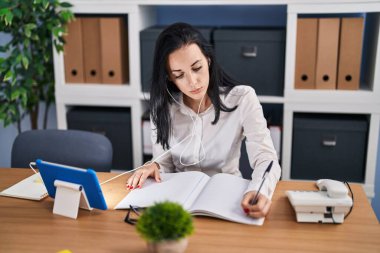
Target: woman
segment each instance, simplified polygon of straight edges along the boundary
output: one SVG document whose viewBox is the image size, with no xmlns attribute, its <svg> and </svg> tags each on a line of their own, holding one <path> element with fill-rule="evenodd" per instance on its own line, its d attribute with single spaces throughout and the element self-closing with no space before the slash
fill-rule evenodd
<svg viewBox="0 0 380 253">
<path fill-rule="evenodd" d="M 240 152 L 242 141 L 246 136 L 246 145 L 251 167 L 253 167 L 252 180 L 242 198 L 241 205 L 244 211 L 250 216 L 255 218 L 264 217 L 268 214 L 271 203 L 270 199 L 280 175 L 281 171 L 262 109 L 254 90 L 248 86 L 240 85 L 223 71 L 216 62 L 212 47 L 196 29 L 186 23 L 176 23 L 165 29 L 160 35 L 156 43 L 150 100 L 152 129 L 153 153 L 154 160 L 135 172 L 126 182 L 129 189 L 140 188 L 148 177 L 154 177 L 156 181 L 160 183 L 160 172 L 179 172 L 193 170 L 201 171 L 211 176 L 217 173 L 228 173 L 240 176 L 239 165 Z M 253 201 L 261 183 L 264 173 L 272 160 L 273 165 L 257 198 L 257 202 Z"/>
</svg>

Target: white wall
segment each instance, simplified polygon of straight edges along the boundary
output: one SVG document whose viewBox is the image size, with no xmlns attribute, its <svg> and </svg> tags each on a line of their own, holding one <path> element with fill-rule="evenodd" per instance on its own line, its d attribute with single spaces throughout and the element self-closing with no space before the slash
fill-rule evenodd
<svg viewBox="0 0 380 253">
<path fill-rule="evenodd" d="M 4 128 L 1 122 L 0 129 L 0 168 L 9 167 L 11 166 L 11 151 L 12 145 L 14 140 L 18 134 L 17 126 L 13 125 Z M 56 129 L 57 127 L 56 111 L 55 105 L 51 105 L 49 109 L 48 116 L 48 121 L 47 128 L 52 129 Z M 39 127 L 41 128 L 43 123 L 43 115 L 45 108 L 45 103 L 40 103 Z M 22 122 L 21 127 L 22 131 L 30 130 L 30 124 L 29 117 L 26 117 Z M 32 143 L 29 145 L 33 145 Z"/>
</svg>

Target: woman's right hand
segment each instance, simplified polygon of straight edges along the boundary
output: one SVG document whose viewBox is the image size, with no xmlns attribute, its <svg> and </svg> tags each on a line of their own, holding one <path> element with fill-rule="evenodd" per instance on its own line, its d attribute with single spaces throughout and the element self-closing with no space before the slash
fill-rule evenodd
<svg viewBox="0 0 380 253">
<path fill-rule="evenodd" d="M 126 186 L 128 189 L 132 189 L 141 188 L 142 186 L 145 182 L 148 177 L 154 177 L 157 183 L 161 181 L 159 170 L 159 166 L 157 163 L 153 162 L 147 162 L 142 168 L 135 171 L 133 175 L 128 178 Z"/>
</svg>

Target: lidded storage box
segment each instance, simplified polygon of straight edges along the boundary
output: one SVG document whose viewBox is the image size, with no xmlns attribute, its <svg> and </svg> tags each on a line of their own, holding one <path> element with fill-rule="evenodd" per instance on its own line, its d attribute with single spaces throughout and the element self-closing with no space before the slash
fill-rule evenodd
<svg viewBox="0 0 380 253">
<path fill-rule="evenodd" d="M 285 30 L 274 28 L 246 28 L 234 29 L 219 29 L 214 31 L 214 40 L 216 57 L 218 62 L 229 75 L 241 83 L 249 85 L 253 87 L 258 95 L 282 96 L 284 87 L 285 49 Z"/>
<path fill-rule="evenodd" d="M 293 126 L 293 135 L 291 169 L 291 179 L 321 179 L 325 178 L 343 181 L 364 182 L 365 172 L 365 165 L 367 149 L 368 123 L 366 116 L 362 115 L 312 114 L 296 113 L 294 117 Z"/>
<path fill-rule="evenodd" d="M 100 133 L 108 137 L 112 144 L 113 150 L 113 154 L 112 169 L 125 170 L 133 169 L 132 137 L 131 118 L 131 112 L 130 108 L 99 107 L 73 107 L 67 114 L 67 119 L 68 129 L 74 129 Z"/>
</svg>

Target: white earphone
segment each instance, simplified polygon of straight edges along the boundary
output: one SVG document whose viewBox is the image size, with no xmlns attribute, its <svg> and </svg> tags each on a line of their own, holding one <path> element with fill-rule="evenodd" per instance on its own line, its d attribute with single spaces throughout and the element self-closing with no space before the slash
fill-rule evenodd
<svg viewBox="0 0 380 253">
<path fill-rule="evenodd" d="M 185 139 L 180 142 L 181 143 L 189 137 L 191 137 L 190 141 L 187 143 L 185 147 L 181 153 L 180 158 L 180 164 L 187 167 L 188 166 L 190 166 L 198 164 L 204 160 L 206 156 L 203 144 L 201 138 L 200 139 L 201 150 L 203 155 L 200 160 L 197 161 L 192 163 L 187 163 L 187 164 L 182 161 L 182 158 L 184 154 L 188 149 L 194 138 L 194 137 L 198 135 L 195 132 L 196 123 L 188 108 L 184 107 L 184 108 L 191 119 L 193 123 L 191 134 L 184 138 Z M 170 90 L 166 89 L 171 98 L 180 106 L 184 106 L 176 100 L 169 91 Z M 199 115 L 200 108 L 204 98 L 206 94 L 202 97 L 198 107 L 197 116 Z M 169 151 L 171 150 L 175 147 L 173 147 L 168 150 Z M 179 144 L 178 142 L 177 145 Z"/>
</svg>

